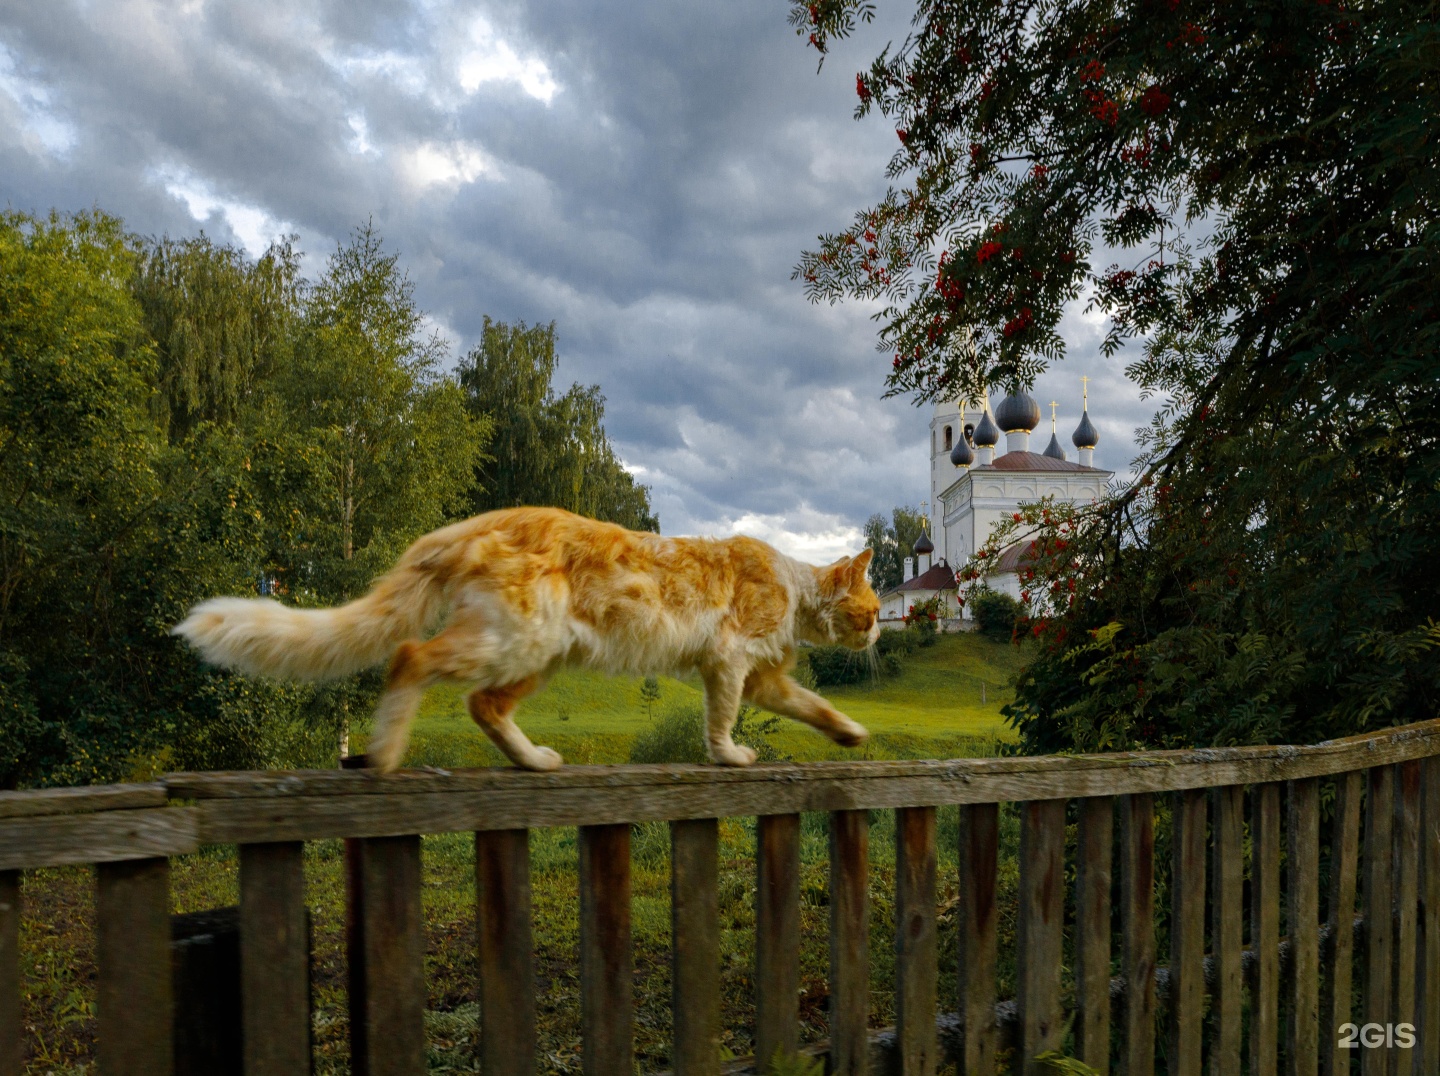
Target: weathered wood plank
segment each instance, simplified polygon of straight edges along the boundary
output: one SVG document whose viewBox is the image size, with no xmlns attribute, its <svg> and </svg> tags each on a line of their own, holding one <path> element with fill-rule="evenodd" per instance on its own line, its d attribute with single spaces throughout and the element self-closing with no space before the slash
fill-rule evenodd
<svg viewBox="0 0 1440 1076">
<path fill-rule="evenodd" d="M 859 779 L 918 777 L 965 784 L 1002 776 L 1016 779 L 1015 789 L 1037 788 L 1044 796 L 981 791 L 979 799 L 947 799 L 910 805 L 1077 797 L 1106 794 L 1105 781 L 1119 781 L 1112 791 L 1176 791 L 1184 788 L 1295 779 L 1327 775 L 1426 757 L 1440 750 L 1440 718 L 1399 728 L 1302 747 L 1279 745 L 1174 751 L 1124 752 L 1097 755 L 868 762 L 769 763 L 746 768 L 725 768 L 702 765 L 568 766 L 545 774 L 492 768 L 453 771 L 405 771 L 387 775 L 368 770 L 173 774 L 162 781 L 172 797 L 191 799 L 273 797 L 507 790 L 528 792 L 669 785 L 762 785 L 801 782 L 821 783 Z M 1057 775 L 1091 775 L 1072 788 L 1030 784 Z M 1130 772 L 1153 771 L 1142 785 L 1129 788 Z M 906 803 L 854 804 L 853 806 L 896 807 Z"/>
<path fill-rule="evenodd" d="M 1249 1039 L 1250 1069 L 1251 1073 L 1272 1073 L 1276 1071 L 1279 1037 L 1277 1006 L 1280 998 L 1279 961 L 1278 957 L 1280 898 L 1280 786 L 1269 782 L 1251 790 L 1251 945 L 1256 954 Z"/>
<path fill-rule="evenodd" d="M 1416 997 L 1420 847 L 1420 765 L 1418 761 L 1395 766 L 1395 872 L 1394 881 L 1396 894 L 1394 967 L 1395 973 L 1393 1022 L 1417 1026 Z M 1397 1043 L 1392 1054 L 1392 1070 L 1397 1073 L 1408 1073 L 1415 1057 L 1414 1048 L 1401 1048 Z"/>
<path fill-rule="evenodd" d="M 303 845 L 297 843 L 240 845 L 240 948 L 244 1070 L 247 1076 L 283 1076 L 309 1072 L 312 1064 L 309 939 L 306 919 Z"/>
<path fill-rule="evenodd" d="M 1291 953 L 1291 980 L 1287 1025 L 1287 1050 L 1290 1072 L 1295 1076 L 1316 1076 L 1318 1069 L 1320 1027 L 1319 1022 L 1319 788 L 1316 778 L 1288 783 L 1287 849 L 1287 922 Z"/>
<path fill-rule="evenodd" d="M 1029 1076 L 1041 1076 L 1048 1068 L 1036 1060 L 1037 1054 L 1060 1047 L 1064 1031 L 1060 999 L 1064 897 L 1065 800 L 1046 800 L 1021 802 L 1020 867 L 1018 911 L 1017 1003 L 1020 1022 L 1017 1070 Z"/>
<path fill-rule="evenodd" d="M 1101 1076 L 1108 1076 L 1110 1052 L 1111 903 L 1114 826 L 1114 800 L 1110 797 L 1096 797 L 1078 801 L 1075 914 L 1075 982 L 1077 1056 Z"/>
<path fill-rule="evenodd" d="M 1173 1076 L 1200 1076 L 1202 1064 L 1201 1048 L 1204 1006 L 1206 794 L 1203 790 L 1189 790 L 1176 794 L 1173 806 L 1172 867 L 1170 939 L 1169 1072 Z"/>
<path fill-rule="evenodd" d="M 495 828 L 499 829 L 673 819 L 1066 798 L 1297 779 L 1418 758 L 1440 748 L 1440 726 L 1430 723 L 1394 733 L 1303 748 L 1240 748 L 1073 758 L 951 760 L 934 762 L 777 764 L 738 770 L 710 767 L 567 767 L 550 775 L 510 772 L 373 775 L 366 771 L 304 773 L 260 778 L 253 775 L 181 775 L 166 782 L 173 794 L 201 798 L 201 838 L 208 842 L 312 839 Z"/>
<path fill-rule="evenodd" d="M 1327 919 L 1331 939 L 1328 974 L 1325 978 L 1320 1019 L 1320 1068 L 1323 1076 L 1340 1076 L 1350 1071 L 1350 1051 L 1339 1048 L 1338 1028 L 1351 1020 L 1355 901 L 1357 886 L 1360 814 L 1364 775 L 1357 771 L 1338 777 L 1331 843 L 1331 859 Z"/>
<path fill-rule="evenodd" d="M 1212 1009 L 1213 1031 L 1211 1048 L 1212 1076 L 1240 1076 L 1242 1052 L 1243 977 L 1242 973 L 1244 864 L 1243 859 L 1244 787 L 1231 785 L 1216 789 L 1212 792 L 1213 832 L 1212 861 L 1212 951 L 1214 966 L 1214 980 Z"/>
<path fill-rule="evenodd" d="M 165 785 L 159 782 L 106 785 L 0 792 L 0 819 L 7 819 L 167 806 L 168 796 Z"/>
<path fill-rule="evenodd" d="M 896 811 L 896 872 L 895 895 L 896 919 L 896 1005 L 900 1076 L 933 1076 L 939 1065 L 935 1018 L 938 984 L 938 943 L 936 881 L 936 810 L 930 807 L 903 808 Z"/>
<path fill-rule="evenodd" d="M 197 851 L 199 843 L 196 808 L 162 807 L 156 808 L 20 817 L 0 822 L 0 870 L 166 857 Z"/>
<path fill-rule="evenodd" d="M 1154 800 L 1148 792 L 1124 797 L 1121 801 L 1121 897 L 1122 973 L 1129 986 L 1122 1022 L 1120 1041 L 1121 1073 L 1125 1076 L 1149 1076 L 1154 1072 L 1155 1032 L 1155 995 L 1153 987 L 1156 962 L 1154 915 Z"/>
<path fill-rule="evenodd" d="M 963 1029 L 963 1047 L 958 1063 L 959 1076 L 994 1076 L 997 1041 L 996 1012 L 996 977 L 998 932 L 997 877 L 998 845 L 998 804 L 984 803 L 959 808 L 959 887 L 957 905 L 958 964 L 957 977 L 959 1015 Z"/>
<path fill-rule="evenodd" d="M 756 948 L 756 1056 L 758 1064 L 768 1065 L 778 1052 L 787 1056 L 798 1051 L 798 1012 L 800 922 L 799 917 L 800 818 L 797 814 L 758 816 L 756 857 L 757 883 L 755 944 Z"/>
<path fill-rule="evenodd" d="M 19 930 L 21 915 L 20 871 L 0 871 L 0 1076 L 21 1076 L 23 1047 L 19 961 Z"/>
<path fill-rule="evenodd" d="M 672 856 L 671 902 L 672 918 L 672 1007 L 674 1027 L 672 1066 L 675 1076 L 718 1076 L 720 1069 L 721 1031 L 718 872 L 719 837 L 717 819 L 681 820 L 670 824 Z"/>
<path fill-rule="evenodd" d="M 869 1009 L 869 951 L 868 858 L 869 832 L 868 811 L 841 811 L 830 814 L 829 845 L 830 877 L 830 1072 L 835 1076 L 868 1076 L 869 1040 L 867 1025 Z"/>
<path fill-rule="evenodd" d="M 532 916 L 528 830 L 501 830 L 475 833 L 478 998 L 480 1010 L 480 1050 L 481 1070 L 488 1073 L 534 1073 L 536 1068 L 536 992 L 532 936 Z"/>
<path fill-rule="evenodd" d="M 421 860 L 419 836 L 372 838 L 357 843 L 360 899 L 360 935 L 363 952 L 363 1004 L 351 1006 L 352 1065 L 371 1076 L 419 1076 L 426 1071 L 424 1024 L 425 992 Z"/>
<path fill-rule="evenodd" d="M 104 1076 L 169 1076 L 173 1071 L 173 1001 L 170 951 L 169 864 L 167 859 L 156 858 L 99 864 L 96 870 L 97 1058 Z"/>
<path fill-rule="evenodd" d="M 1390 766 L 1369 770 L 1363 852 L 1366 961 L 1363 1007 L 1364 1022 L 1383 1025 L 1390 1020 L 1393 1006 L 1393 930 L 1392 926 L 1393 876 L 1394 771 Z M 1365 1049 L 1361 1051 L 1362 1076 L 1387 1076 L 1390 1071 L 1388 1052 L 1382 1049 Z"/>
<path fill-rule="evenodd" d="M 1423 1074 L 1440 1072 L 1440 756 L 1422 761 L 1421 795 L 1422 799 L 1420 909 L 1418 919 L 1420 935 L 1417 1007 L 1419 1011 L 1419 1026 L 1416 1071 Z"/>
<path fill-rule="evenodd" d="M 582 1070 L 586 1076 L 633 1076 L 633 984 L 631 934 L 630 826 L 626 825 L 583 826 L 580 831 L 580 964 L 582 1039 Z"/>
</svg>

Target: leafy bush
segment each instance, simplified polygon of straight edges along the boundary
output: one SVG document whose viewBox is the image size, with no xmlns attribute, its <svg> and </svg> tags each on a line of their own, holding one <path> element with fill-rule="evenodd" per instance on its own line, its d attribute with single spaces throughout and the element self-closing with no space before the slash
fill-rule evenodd
<svg viewBox="0 0 1440 1076">
<path fill-rule="evenodd" d="M 704 715 L 697 707 L 671 709 L 663 713 L 645 730 L 636 736 L 630 748 L 629 761 L 633 763 L 701 763 L 709 761 L 704 740 Z"/>
<path fill-rule="evenodd" d="M 703 711 L 697 706 L 669 709 L 645 731 L 637 735 L 631 746 L 629 760 L 633 763 L 704 763 L 710 761 L 705 744 L 705 720 Z M 789 761 L 770 742 L 769 737 L 780 729 L 781 719 L 772 715 L 763 715 L 754 707 L 742 706 L 732 733 L 733 742 L 751 747 L 756 750 L 759 761 Z"/>
<path fill-rule="evenodd" d="M 856 651 L 840 646 L 818 646 L 809 650 L 809 665 L 817 687 L 857 684 L 870 679 L 874 671 L 874 661 L 869 651 Z"/>
<path fill-rule="evenodd" d="M 933 642 L 939 626 L 939 620 L 943 612 L 942 600 L 938 594 L 930 598 L 918 601 L 910 605 L 904 620 L 907 631 L 916 631 L 922 640 L 922 645 L 928 645 Z"/>
<path fill-rule="evenodd" d="M 974 592 L 969 600 L 970 608 L 982 635 L 995 641 L 1007 641 L 1012 638 L 1016 620 L 1024 613 L 1021 604 L 1007 594 L 985 587 Z"/>
</svg>

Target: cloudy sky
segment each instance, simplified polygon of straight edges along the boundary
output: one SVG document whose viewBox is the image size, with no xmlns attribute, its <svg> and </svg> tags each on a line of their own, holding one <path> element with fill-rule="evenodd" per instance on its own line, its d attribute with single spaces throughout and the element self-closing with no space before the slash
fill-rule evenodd
<svg viewBox="0 0 1440 1076">
<path fill-rule="evenodd" d="M 562 380 L 600 383 L 607 397 L 607 427 L 627 464 L 649 485 L 666 534 L 753 534 L 817 562 L 854 549 L 866 516 L 926 497 L 928 409 L 881 397 L 887 359 L 874 351 L 876 328 L 867 305 L 811 306 L 789 274 L 803 248 L 879 197 L 895 134 L 880 116 L 853 122 L 854 76 L 888 40 L 903 38 L 912 4 L 882 1 L 879 20 L 860 37 L 835 48 L 822 73 L 787 24 L 785 0 L 677 4 L 668 0 L 0 0 L 0 204 L 28 212 L 102 207 L 142 234 L 209 235 L 259 253 L 274 235 L 297 232 L 311 274 L 356 225 L 370 218 L 415 282 L 417 298 L 460 356 L 477 341 L 483 319 L 558 323 Z M 1075 310 L 1065 321 L 1070 357 L 1035 386 L 1038 400 L 1058 399 L 1062 444 L 1078 420 L 1081 374 L 1091 376 L 1091 414 L 1102 433 L 1096 464 L 1124 472 L 1134 454 L 1133 431 L 1153 409 L 1096 348 L 1103 326 Z"/>
</svg>

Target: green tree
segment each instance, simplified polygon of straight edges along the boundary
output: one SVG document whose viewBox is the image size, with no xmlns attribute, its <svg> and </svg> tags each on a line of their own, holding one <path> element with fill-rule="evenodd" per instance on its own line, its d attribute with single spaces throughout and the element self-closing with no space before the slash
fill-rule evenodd
<svg viewBox="0 0 1440 1076">
<path fill-rule="evenodd" d="M 636 483 L 614 452 L 604 428 L 604 398 L 598 385 L 573 385 L 559 397 L 551 387 L 557 366 L 555 324 L 527 326 L 522 322 L 513 326 L 485 318 L 481 343 L 461 363 L 459 376 L 472 414 L 495 423 L 491 457 L 478 468 L 473 507 L 476 512 L 523 505 L 554 506 L 640 530 L 658 530 L 658 520 L 651 509 L 648 487 Z"/>
<path fill-rule="evenodd" d="M 464 513 L 491 426 L 486 417 L 470 415 L 460 386 L 440 369 L 446 346 L 438 336 L 423 334 L 423 313 L 414 305 L 413 286 L 368 224 L 332 255 L 321 278 L 310 288 L 292 360 L 275 378 L 265 428 L 267 437 L 256 453 L 268 496 L 279 508 L 272 540 L 277 578 L 286 589 L 327 603 L 353 597 L 391 564 L 414 538 Z"/>
<path fill-rule="evenodd" d="M 438 369 L 440 345 L 422 338 L 408 283 L 368 228 L 337 253 L 313 289 L 294 276 L 294 254 L 277 247 L 258 263 L 204 240 L 147 242 L 127 235 L 115 218 L 93 213 L 37 219 L 13 213 L 0 217 L 0 722 L 0 786 L 124 779 L 167 769 L 321 764 L 333 759 L 333 733 L 373 692 L 374 676 L 318 687 L 251 679 L 206 667 L 167 631 L 195 601 L 220 594 L 284 592 L 291 601 L 333 603 L 352 595 L 418 535 L 465 510 L 486 425 L 470 416 L 457 383 Z"/>
<path fill-rule="evenodd" d="M 648 718 L 653 718 L 654 705 L 661 699 L 661 689 L 657 677 L 645 677 L 642 682 L 640 696 Z"/>
<path fill-rule="evenodd" d="M 903 566 L 905 558 L 913 556 L 913 548 L 924 527 L 923 516 L 916 508 L 895 506 L 889 521 L 879 512 L 870 516 L 864 527 L 865 545 L 876 552 L 868 572 L 873 586 L 879 594 L 897 587 L 903 580 Z"/>
<path fill-rule="evenodd" d="M 814 299 L 881 298 L 890 390 L 925 398 L 1028 383 L 1064 350 L 1057 328 L 1063 307 L 1084 293 L 1111 321 L 1106 351 L 1133 337 L 1142 344 L 1130 376 L 1166 402 L 1146 440 L 1137 485 L 1120 497 L 1080 514 L 1030 512 L 998 538 L 1033 542 L 1030 631 L 1044 643 L 1010 710 L 1030 749 L 1309 740 L 1433 715 L 1440 688 L 1440 328 L 1440 174 L 1433 166 L 1440 83 L 1434 76 L 1440 29 L 1432 4 L 1219 3 L 1214 0 L 1061 0 L 1057 3 L 921 0 L 912 37 L 857 76 L 858 115 L 878 110 L 894 122 L 899 147 L 888 168 L 897 187 L 802 259 L 797 271 Z M 870 13 L 863 0 L 822 0 L 792 7 L 792 19 L 823 53 Z M 1118 264 L 1094 264 L 1099 239 L 1121 253 Z"/>
<path fill-rule="evenodd" d="M 243 409 L 254 408 L 268 381 L 286 360 L 303 300 L 298 253 L 289 240 L 273 245 L 254 263 L 236 248 L 216 245 L 202 234 L 199 238 L 176 240 L 164 238 L 144 246 L 132 284 L 147 332 L 154 341 L 157 359 L 155 404 L 158 420 L 173 441 L 180 441 L 205 420 L 226 426 L 240 422 Z"/>
<path fill-rule="evenodd" d="M 125 235 L 120 221 L 96 212 L 38 219 L 11 213 L 0 220 L 0 656 L 6 683 L 0 702 L 6 720 L 0 784 L 85 782 L 145 775 L 163 765 L 272 762 L 265 733 L 287 709 L 278 689 L 238 686 L 185 655 L 165 631 L 187 605 L 203 596 L 253 589 L 264 543 L 235 442 L 211 424 L 200 424 L 180 447 L 170 445 L 150 409 L 161 377 L 132 287 L 142 244 Z M 227 746 L 207 755 L 186 730 Z M 229 708 L 231 737 L 212 719 Z"/>
</svg>

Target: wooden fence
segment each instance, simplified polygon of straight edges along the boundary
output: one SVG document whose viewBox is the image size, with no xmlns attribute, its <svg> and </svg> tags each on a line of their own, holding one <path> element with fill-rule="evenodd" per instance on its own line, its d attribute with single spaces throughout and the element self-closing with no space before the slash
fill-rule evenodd
<svg viewBox="0 0 1440 1076">
<path fill-rule="evenodd" d="M 830 812 L 830 1072 L 928 1075 L 953 1062 L 961 1075 L 1055 1072 L 1035 1058 L 1073 1038 L 1073 1054 L 1103 1074 L 1333 1074 L 1358 1068 L 1366 1076 L 1440 1075 L 1440 720 L 1321 745 L 1063 757 L 771 765 L 742 770 L 697 766 L 566 767 L 549 775 L 502 770 L 382 775 L 362 771 L 181 774 L 150 784 L 0 794 L 0 1076 L 20 1072 L 19 931 L 22 868 L 96 864 L 98 1058 L 103 1076 L 165 1076 L 175 1064 L 167 859 L 215 842 L 239 844 L 243 1070 L 249 1074 L 307 1073 L 311 1066 L 308 947 L 301 842 L 348 838 L 352 1046 L 356 1071 L 377 1075 L 425 1072 L 421 834 L 475 831 L 482 1072 L 530 1074 L 537 1068 L 527 829 L 578 825 L 583 1065 L 588 1074 L 633 1072 L 629 824 L 669 820 L 672 837 L 674 1071 L 679 1076 L 720 1072 L 716 819 L 756 815 L 755 1055 L 763 1060 L 798 1048 L 800 812 Z M 882 1035 L 868 1029 L 868 810 L 895 809 L 896 1028 Z M 937 806 L 959 805 L 958 997 L 937 998 Z M 1016 803 L 1020 821 L 1016 998 L 997 999 L 997 862 L 1000 803 Z M 1157 797 L 1170 797 L 1169 956 L 1157 954 L 1155 843 Z M 1327 848 L 1328 893 L 1320 894 L 1322 848 Z"/>
</svg>

